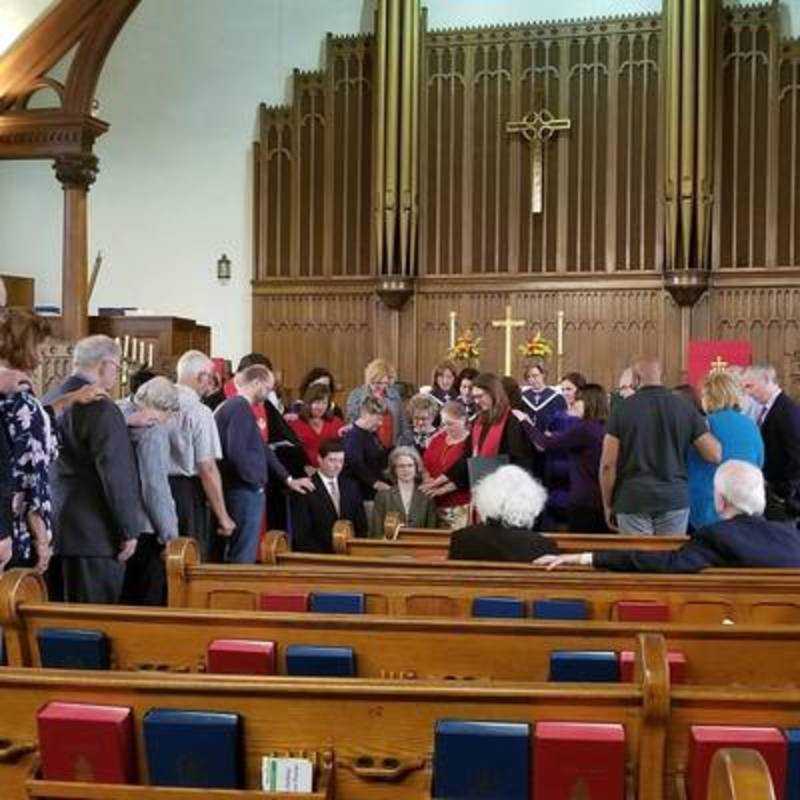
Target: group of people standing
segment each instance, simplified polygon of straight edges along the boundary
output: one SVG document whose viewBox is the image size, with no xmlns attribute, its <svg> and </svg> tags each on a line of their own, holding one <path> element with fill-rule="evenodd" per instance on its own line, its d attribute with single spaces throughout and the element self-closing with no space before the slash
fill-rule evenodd
<svg viewBox="0 0 800 800">
<path fill-rule="evenodd" d="M 470 523 L 473 504 L 470 472 L 476 458 L 517 466 L 546 490 L 546 503 L 528 523 L 540 530 L 568 529 L 579 532 L 676 533 L 705 526 L 716 519 L 713 484 L 717 464 L 732 459 L 763 467 L 767 490 L 767 517 L 792 521 L 800 515 L 800 410 L 780 389 L 769 366 L 709 375 L 696 402 L 663 386 L 659 362 L 644 358 L 624 372 L 614 396 L 576 372 L 566 374 L 558 390 L 549 386 L 544 363 L 530 365 L 521 386 L 513 379 L 439 363 L 431 386 L 413 395 L 385 360 L 376 359 L 366 366 L 364 383 L 351 391 L 342 409 L 336 405 L 337 382 L 329 370 L 317 366 L 305 376 L 297 402 L 283 405 L 277 396 L 274 367 L 263 353 L 244 356 L 234 375 L 220 381 L 210 358 L 197 350 L 184 353 L 176 364 L 175 380 L 143 370 L 130 377 L 126 398 L 112 402 L 123 364 L 119 345 L 106 336 L 91 336 L 74 344 L 72 375 L 40 399 L 33 394 L 31 376 L 49 332 L 46 322 L 28 311 L 6 310 L 0 316 L 0 463 L 0 565 L 28 565 L 47 575 L 52 596 L 74 601 L 163 603 L 165 590 L 163 548 L 179 534 L 196 537 L 204 560 L 255 563 L 261 534 L 268 527 L 289 530 L 295 550 L 331 552 L 331 529 L 337 519 L 350 519 L 358 536 L 382 536 L 387 515 L 396 513 L 408 526 L 464 528 Z"/>
</svg>

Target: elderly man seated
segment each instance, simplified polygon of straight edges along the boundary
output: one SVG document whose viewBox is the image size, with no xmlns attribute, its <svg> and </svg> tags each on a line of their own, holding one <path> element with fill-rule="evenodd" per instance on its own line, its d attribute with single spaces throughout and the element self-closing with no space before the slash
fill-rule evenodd
<svg viewBox="0 0 800 800">
<path fill-rule="evenodd" d="M 520 467 L 510 465 L 501 467 L 480 481 L 472 494 L 481 523 L 452 533 L 449 554 L 449 559 L 464 560 L 516 561 L 525 562 L 547 553 L 556 553 L 559 549 L 551 542 L 533 530 L 537 517 L 541 514 L 547 499 L 547 493 L 543 486 Z"/>
<path fill-rule="evenodd" d="M 762 472 L 756 467 L 743 461 L 729 460 L 717 469 L 714 479 L 714 503 L 722 520 L 697 531 L 689 542 L 676 551 L 652 552 L 625 550 L 558 555 L 546 555 L 535 560 L 534 564 L 552 567 L 577 564 L 618 571 L 677 573 L 692 573 L 711 567 L 800 567 L 800 533 L 793 524 L 767 521 L 762 515 L 765 507 L 765 490 Z"/>
</svg>

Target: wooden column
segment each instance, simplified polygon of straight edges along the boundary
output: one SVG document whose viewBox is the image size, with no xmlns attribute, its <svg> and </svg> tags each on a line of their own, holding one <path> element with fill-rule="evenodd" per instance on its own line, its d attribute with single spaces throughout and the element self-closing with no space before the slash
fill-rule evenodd
<svg viewBox="0 0 800 800">
<path fill-rule="evenodd" d="M 64 205 L 62 267 L 62 295 L 63 337 L 73 342 L 88 335 L 88 193 L 90 185 L 95 181 L 98 169 L 97 158 L 91 154 L 57 156 L 54 166 L 56 176 L 64 190 Z"/>
</svg>

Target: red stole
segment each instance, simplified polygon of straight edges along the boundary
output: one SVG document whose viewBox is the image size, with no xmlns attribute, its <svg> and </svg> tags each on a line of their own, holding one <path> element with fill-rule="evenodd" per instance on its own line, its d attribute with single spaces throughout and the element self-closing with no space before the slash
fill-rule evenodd
<svg viewBox="0 0 800 800">
<path fill-rule="evenodd" d="M 503 434 L 509 415 L 510 411 L 506 411 L 504 415 L 497 421 L 490 426 L 484 436 L 484 426 L 479 417 L 474 423 L 472 433 L 472 453 L 473 457 L 494 457 L 498 455 Z"/>
</svg>

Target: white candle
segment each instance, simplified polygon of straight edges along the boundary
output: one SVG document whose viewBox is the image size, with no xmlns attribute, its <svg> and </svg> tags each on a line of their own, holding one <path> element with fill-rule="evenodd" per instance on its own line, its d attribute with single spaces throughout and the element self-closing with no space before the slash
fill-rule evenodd
<svg viewBox="0 0 800 800">
<path fill-rule="evenodd" d="M 449 336 L 449 346 L 451 350 L 454 348 L 456 339 L 456 319 L 457 315 L 455 311 L 450 311 L 449 316 L 450 323 Z"/>
<path fill-rule="evenodd" d="M 563 355 L 563 337 L 564 315 L 564 311 L 559 310 L 557 314 L 557 355 Z"/>
<path fill-rule="evenodd" d="M 148 346 L 148 367 L 152 370 L 154 363 L 154 345 L 151 341 Z"/>
<path fill-rule="evenodd" d="M 126 334 L 124 338 L 123 351 L 123 356 L 126 360 L 129 356 L 130 336 Z"/>
<path fill-rule="evenodd" d="M 144 341 L 139 340 L 139 355 L 138 362 L 143 365 L 145 362 L 145 345 Z"/>
</svg>

